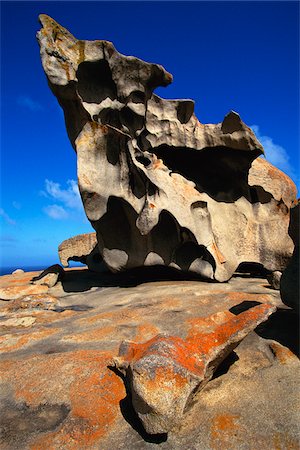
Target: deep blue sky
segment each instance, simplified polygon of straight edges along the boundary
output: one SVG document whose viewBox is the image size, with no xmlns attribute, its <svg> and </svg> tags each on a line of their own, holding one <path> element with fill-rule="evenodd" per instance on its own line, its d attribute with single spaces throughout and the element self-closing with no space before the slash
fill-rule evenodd
<svg viewBox="0 0 300 450">
<path fill-rule="evenodd" d="M 0 234 L 2 254 L 0 266 L 14 265 L 20 267 L 35 264 L 51 264 L 57 262 L 57 246 L 62 240 L 79 233 L 93 231 L 80 207 L 74 186 L 69 180 L 76 180 L 76 156 L 67 138 L 62 114 L 55 98 L 49 90 L 41 64 L 35 34 L 39 28 L 38 13 L 47 13 L 80 39 L 109 39 L 121 53 L 136 56 L 147 61 L 162 64 L 174 77 L 173 85 L 155 91 L 164 98 L 190 98 L 196 101 L 195 111 L 200 121 L 207 123 L 219 123 L 230 109 L 237 111 L 248 125 L 256 125 L 255 131 L 266 148 L 268 158 L 298 181 L 299 113 L 299 2 L 293 2 L 63 2 L 5 2 L 1 1 L 1 109 L 2 117 Z"/>
</svg>

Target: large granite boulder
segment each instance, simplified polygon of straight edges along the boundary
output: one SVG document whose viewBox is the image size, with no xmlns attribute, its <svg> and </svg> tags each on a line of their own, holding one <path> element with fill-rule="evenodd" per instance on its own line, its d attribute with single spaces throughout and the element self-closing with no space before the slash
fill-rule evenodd
<svg viewBox="0 0 300 450">
<path fill-rule="evenodd" d="M 263 149 L 250 128 L 244 124 L 236 112 L 230 111 L 220 124 L 201 124 L 194 114 L 194 102 L 190 100 L 165 100 L 152 93 L 157 86 L 167 86 L 173 78 L 161 65 L 147 63 L 135 57 L 121 55 L 109 41 L 80 41 L 48 16 L 40 15 L 42 28 L 38 33 L 42 62 L 50 87 L 64 111 L 67 131 L 71 142 L 77 153 L 78 183 L 86 214 L 97 234 L 99 251 L 106 265 L 114 272 L 142 266 L 162 265 L 185 271 L 190 271 L 207 278 L 222 281 L 228 280 L 241 262 L 261 263 L 268 271 L 283 270 L 293 251 L 293 243 L 288 234 L 289 208 L 296 195 L 295 186 L 288 177 L 258 156 L 263 155 Z"/>
</svg>

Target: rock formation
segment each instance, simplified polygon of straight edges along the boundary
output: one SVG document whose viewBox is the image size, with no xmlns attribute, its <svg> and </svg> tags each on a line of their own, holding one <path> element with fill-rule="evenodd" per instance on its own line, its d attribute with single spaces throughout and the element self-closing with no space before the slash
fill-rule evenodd
<svg viewBox="0 0 300 450">
<path fill-rule="evenodd" d="M 264 279 L 234 276 L 226 283 L 209 283 L 201 281 L 175 281 L 153 282 L 124 287 L 117 283 L 111 283 L 112 279 L 123 279 L 124 273 L 106 274 L 110 281 L 107 288 L 103 287 L 102 278 L 86 270 L 65 270 L 64 282 L 59 282 L 46 293 L 25 294 L 25 287 L 48 288 L 29 284 L 37 272 L 0 276 L 0 288 L 22 288 L 23 298 L 0 302 L 0 395 L 1 449 L 21 450 L 30 449 L 84 449 L 119 450 L 123 449 L 146 450 L 157 448 L 165 450 L 201 449 L 241 449 L 245 450 L 298 449 L 300 436 L 299 419 L 299 393 L 300 363 L 297 355 L 298 319 L 296 314 L 281 303 L 279 292 L 268 288 Z M 193 400 L 193 406 L 185 413 L 179 427 L 174 428 L 166 435 L 146 435 L 132 407 L 130 393 L 120 374 L 110 366 L 112 359 L 117 356 L 121 341 L 141 343 L 137 348 L 147 351 L 158 335 L 176 336 L 178 342 L 190 349 L 194 338 L 222 330 L 222 325 L 236 323 L 241 330 L 248 325 L 250 313 L 267 311 L 271 304 L 279 308 L 269 319 L 248 335 L 220 365 L 213 377 Z M 189 353 L 184 355 L 184 362 L 191 362 L 199 356 Z M 194 341 L 197 350 L 203 349 L 204 339 Z M 136 369 L 136 363 L 130 357 L 128 364 Z M 87 275 L 98 281 L 98 286 L 87 279 Z"/>
<path fill-rule="evenodd" d="M 289 233 L 295 245 L 294 251 L 288 265 L 282 275 L 280 282 L 280 292 L 282 300 L 285 304 L 296 310 L 299 314 L 300 310 L 300 272 L 299 261 L 300 257 L 299 244 L 300 237 L 299 236 L 299 230 L 300 222 L 299 218 L 300 212 L 300 202 L 298 201 L 291 209 L 289 231 Z"/>
<path fill-rule="evenodd" d="M 296 195 L 295 187 L 291 180 L 267 162 L 257 157 L 263 154 L 263 149 L 250 128 L 243 123 L 238 114 L 232 111 L 227 114 L 222 122 L 215 124 L 201 124 L 194 114 L 194 102 L 190 100 L 165 100 L 152 93 L 156 87 L 169 85 L 173 77 L 160 65 L 147 63 L 137 58 L 120 54 L 110 42 L 101 40 L 91 41 L 78 40 L 48 16 L 40 15 L 42 28 L 38 33 L 42 62 L 50 87 L 64 111 L 67 132 L 77 155 L 78 183 L 86 214 L 97 234 L 99 252 L 107 266 L 114 272 L 141 266 L 162 265 L 185 271 L 190 271 L 207 278 L 222 281 L 228 280 L 241 262 L 252 262 L 261 264 L 270 271 L 283 270 L 293 251 L 293 243 L 288 234 L 289 208 Z"/>
<path fill-rule="evenodd" d="M 102 260 L 97 243 L 96 233 L 85 233 L 65 240 L 59 245 L 58 252 L 60 260 L 63 266 L 69 266 L 69 261 L 73 261 L 80 262 L 87 265 L 90 270 L 97 272 L 105 270 L 105 266 Z"/>
<path fill-rule="evenodd" d="M 119 357 L 114 359 L 115 366 L 128 376 L 132 393 L 132 399 L 133 405 L 147 432 L 151 434 L 167 433 L 181 422 L 184 414 L 192 405 L 195 396 L 206 384 L 212 377 L 218 366 L 238 344 L 242 340 L 262 322 L 263 322 L 277 309 L 271 305 L 263 304 L 235 316 L 229 312 L 205 318 L 206 330 L 193 332 L 184 340 L 176 336 L 158 335 L 146 343 L 138 344 L 131 342 L 123 342 L 120 348 Z"/>
</svg>

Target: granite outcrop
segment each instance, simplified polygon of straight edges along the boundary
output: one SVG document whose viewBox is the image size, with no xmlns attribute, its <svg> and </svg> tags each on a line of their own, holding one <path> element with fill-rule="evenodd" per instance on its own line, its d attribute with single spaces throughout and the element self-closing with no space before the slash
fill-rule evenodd
<svg viewBox="0 0 300 450">
<path fill-rule="evenodd" d="M 292 254 L 294 245 L 288 233 L 289 210 L 296 197 L 295 185 L 287 176 L 259 156 L 263 154 L 263 149 L 253 132 L 234 111 L 230 111 L 219 124 L 203 124 L 195 117 L 193 100 L 166 100 L 153 93 L 156 87 L 171 84 L 172 76 L 162 66 L 145 62 L 137 58 L 120 54 L 110 42 L 104 40 L 86 41 L 76 39 L 72 34 L 48 16 L 40 15 L 42 27 L 38 34 L 42 63 L 50 87 L 64 111 L 66 127 L 71 143 L 77 154 L 78 184 L 86 214 L 96 232 L 99 255 L 110 270 L 116 272 L 143 266 L 167 266 L 183 272 L 193 272 L 206 279 L 227 281 L 242 262 L 251 262 L 260 264 L 269 271 L 283 270 Z"/>
</svg>

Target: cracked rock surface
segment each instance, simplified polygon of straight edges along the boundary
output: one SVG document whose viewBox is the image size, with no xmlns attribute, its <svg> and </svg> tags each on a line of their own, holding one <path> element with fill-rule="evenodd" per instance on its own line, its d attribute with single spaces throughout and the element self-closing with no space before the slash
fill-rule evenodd
<svg viewBox="0 0 300 450">
<path fill-rule="evenodd" d="M 116 272 L 137 267 L 163 265 L 218 281 L 228 280 L 242 261 L 260 263 L 269 271 L 283 270 L 293 251 L 293 243 L 288 234 L 289 209 L 296 196 L 295 186 L 289 178 L 259 156 L 263 154 L 263 149 L 250 128 L 244 124 L 238 114 L 231 110 L 219 124 L 201 124 L 194 114 L 194 102 L 190 100 L 165 100 L 152 93 L 156 87 L 169 85 L 173 78 L 162 66 L 145 62 L 137 58 L 120 54 L 110 42 L 102 40 L 88 41 L 79 40 L 48 16 L 40 15 L 42 27 L 38 34 L 42 62 L 50 87 L 64 111 L 67 132 L 77 155 L 78 183 L 86 214 L 96 232 L 99 252 L 109 269 Z"/>
</svg>

